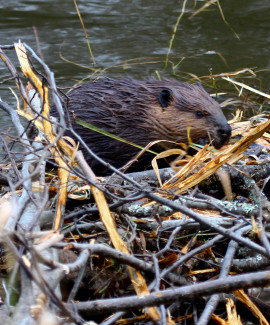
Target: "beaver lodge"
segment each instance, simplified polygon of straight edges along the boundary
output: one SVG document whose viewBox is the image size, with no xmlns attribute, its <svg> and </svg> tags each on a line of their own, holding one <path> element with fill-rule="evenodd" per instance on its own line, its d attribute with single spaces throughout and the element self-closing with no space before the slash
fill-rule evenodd
<svg viewBox="0 0 270 325">
<path fill-rule="evenodd" d="M 216 150 L 210 143 L 192 144 L 192 134 L 187 130 L 187 141 L 193 149 L 193 155 L 189 154 L 186 144 L 176 148 L 172 146 L 154 156 L 151 170 L 129 173 L 129 168 L 125 172 L 109 166 L 89 148 L 81 151 L 85 137 L 79 137 L 64 113 L 64 107 L 51 70 L 27 44 L 18 43 L 13 46 L 0 48 L 0 55 L 14 84 L 10 99 L 12 105 L 0 100 L 0 106 L 10 117 L 12 127 L 1 133 L 2 153 L 0 181 L 1 185 L 0 214 L 1 261 L 0 318 L 8 324 L 126 324 L 255 324 L 268 324 L 270 319 L 269 291 L 270 277 L 269 211 L 270 165 L 269 160 L 270 140 L 268 115 L 263 114 L 241 121 L 241 112 L 234 112 L 223 136 L 231 139 Z M 111 170 L 110 176 L 97 177 L 91 167 L 91 160 L 97 160 Z M 171 100 L 171 92 L 165 91 L 159 97 L 165 108 Z M 167 157 L 172 166 L 161 170 L 159 160 Z M 19 63 L 12 62 L 7 53 L 15 50 Z M 58 119 L 49 117 L 51 106 L 59 112 Z M 148 154 L 154 148 L 147 146 L 140 155 Z M 256 92 L 262 101 L 270 95 Z M 237 87 L 245 87 L 229 77 L 228 81 L 237 83 Z M 98 127 L 90 132 L 102 132 Z M 171 161 L 171 155 L 179 157 Z"/>
</svg>

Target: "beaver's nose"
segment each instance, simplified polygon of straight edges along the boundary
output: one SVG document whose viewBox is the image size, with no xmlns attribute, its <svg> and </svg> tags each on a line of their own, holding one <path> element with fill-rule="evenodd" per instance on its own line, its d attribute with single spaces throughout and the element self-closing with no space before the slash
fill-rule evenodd
<svg viewBox="0 0 270 325">
<path fill-rule="evenodd" d="M 228 140 L 231 136 L 231 134 L 232 130 L 230 125 L 228 124 L 227 124 L 221 128 L 217 129 L 219 130 L 217 131 L 220 138 L 223 139 L 224 142 Z"/>
</svg>

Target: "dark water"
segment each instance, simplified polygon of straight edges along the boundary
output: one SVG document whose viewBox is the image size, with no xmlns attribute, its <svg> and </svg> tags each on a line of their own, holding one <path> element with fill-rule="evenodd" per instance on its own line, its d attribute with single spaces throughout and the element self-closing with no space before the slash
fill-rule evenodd
<svg viewBox="0 0 270 325">
<path fill-rule="evenodd" d="M 213 74 L 236 71 L 245 68 L 252 68 L 257 77 L 251 77 L 248 73 L 237 79 L 266 92 L 270 89 L 270 0 L 233 0 L 221 1 L 222 9 L 230 27 L 223 20 L 217 5 L 213 5 L 190 20 L 190 15 L 203 5 L 205 1 L 196 1 L 196 9 L 192 0 L 187 1 L 187 10 L 179 24 L 173 45 L 168 66 L 164 70 L 164 62 L 175 23 L 182 9 L 183 1 L 170 0 L 164 1 L 134 0 L 126 1 L 114 0 L 100 1 L 78 0 L 78 4 L 88 35 L 96 62 L 95 67 L 92 63 L 82 28 L 72 0 L 10 0 L 6 1 L 0 0 L 0 44 L 5 45 L 21 40 L 36 50 L 36 43 L 32 26 L 37 28 L 42 53 L 46 62 L 54 72 L 59 87 L 69 86 L 82 78 L 97 76 L 101 71 L 104 75 L 120 78 L 127 76 L 138 78 L 144 78 L 155 76 L 159 73 L 161 77 L 173 75 L 177 78 L 191 80 L 190 73 L 200 77 L 209 75 L 211 68 Z M 216 83 L 218 91 L 228 90 L 230 97 L 238 97 L 235 89 L 225 81 L 217 78 Z M 0 84 L 0 96 L 5 99 L 9 97 L 6 84 Z M 9 76 L 4 64 L 0 61 L 0 72 L 1 80 Z M 202 80 L 210 86 L 212 82 L 207 78 Z M 66 62 L 60 57 L 60 53 L 64 58 L 71 62 Z M 231 28 L 236 32 L 240 39 L 235 36 Z M 11 51 L 5 51 L 13 57 Z"/>
</svg>

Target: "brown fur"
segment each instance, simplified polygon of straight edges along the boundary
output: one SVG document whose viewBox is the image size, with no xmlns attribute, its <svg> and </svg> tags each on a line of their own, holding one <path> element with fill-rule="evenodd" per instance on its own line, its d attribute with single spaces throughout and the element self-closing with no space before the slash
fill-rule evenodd
<svg viewBox="0 0 270 325">
<path fill-rule="evenodd" d="M 204 144 L 212 140 L 217 149 L 229 140 L 232 131 L 224 115 L 217 102 L 208 95 L 201 85 L 193 85 L 172 80 L 159 81 L 153 80 L 146 81 L 105 79 L 105 80 L 83 85 L 71 91 L 67 103 L 68 108 L 71 114 L 73 128 L 84 140 L 89 147 L 98 155 L 116 167 L 121 167 L 138 153 L 138 149 L 92 131 L 76 124 L 76 117 L 134 143 L 145 146 L 151 141 L 160 140 L 168 140 L 180 143 L 188 143 L 187 134 L 187 129 L 190 128 L 190 135 L 193 142 Z M 88 161 L 98 174 L 107 172 L 83 150 Z M 134 169 L 143 169 L 151 158 L 146 154 L 144 159 Z M 160 146 L 154 149 L 159 150 Z"/>
</svg>

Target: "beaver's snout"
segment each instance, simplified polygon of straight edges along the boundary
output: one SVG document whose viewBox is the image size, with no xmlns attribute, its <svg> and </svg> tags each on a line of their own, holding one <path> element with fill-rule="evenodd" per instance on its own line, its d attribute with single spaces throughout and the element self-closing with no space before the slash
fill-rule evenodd
<svg viewBox="0 0 270 325">
<path fill-rule="evenodd" d="M 226 124 L 220 127 L 217 131 L 218 139 L 215 139 L 213 143 L 216 148 L 220 148 L 220 147 L 228 142 L 231 136 L 232 129 L 230 125 L 226 123 Z"/>
</svg>

